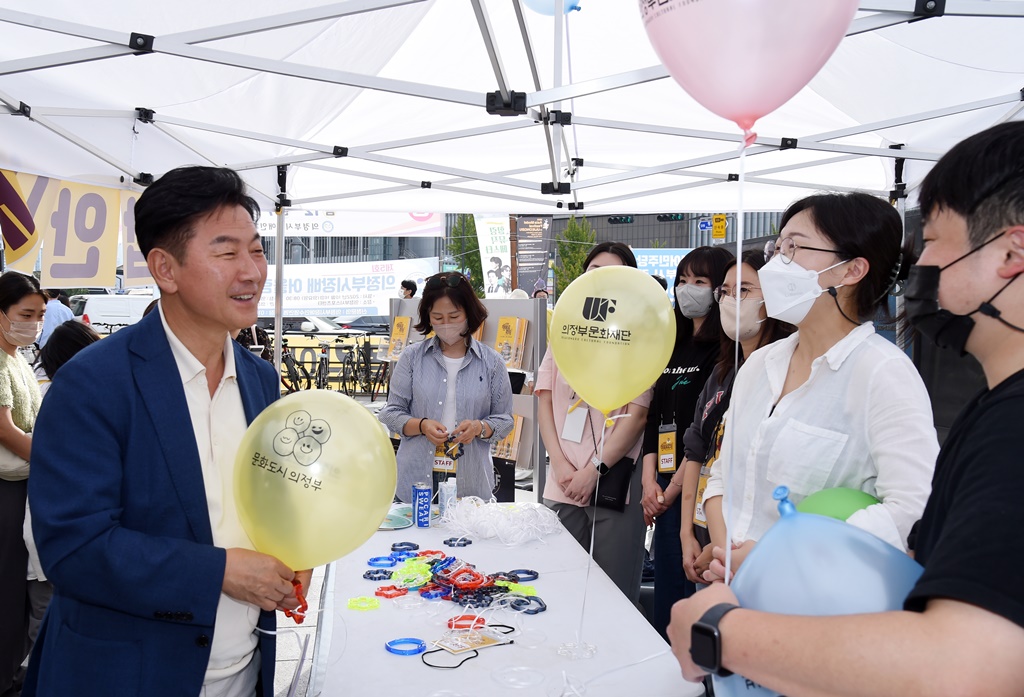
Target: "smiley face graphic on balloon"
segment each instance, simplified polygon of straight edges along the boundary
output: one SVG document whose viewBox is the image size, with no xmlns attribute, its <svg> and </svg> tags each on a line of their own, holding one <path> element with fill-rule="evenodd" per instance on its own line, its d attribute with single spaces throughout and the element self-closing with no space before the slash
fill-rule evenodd
<svg viewBox="0 0 1024 697">
<path fill-rule="evenodd" d="M 300 410 L 294 412 L 287 417 L 285 427 L 274 438 L 273 445 L 275 452 L 282 457 L 292 456 L 298 464 L 309 467 L 321 457 L 322 447 L 331 437 L 331 429 L 329 423 L 322 419 L 313 419 L 307 411 Z"/>
</svg>

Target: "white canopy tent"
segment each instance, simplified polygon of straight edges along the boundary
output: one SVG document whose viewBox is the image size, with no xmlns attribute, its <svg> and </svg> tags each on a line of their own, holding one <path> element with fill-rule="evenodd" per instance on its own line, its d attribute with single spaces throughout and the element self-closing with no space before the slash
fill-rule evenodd
<svg viewBox="0 0 1024 697">
<path fill-rule="evenodd" d="M 509 0 L 292 0 L 284 11 L 278 1 L 142 3 L 122 0 L 0 0 L 0 112 L 0 168 L 107 186 L 131 187 L 180 164 L 219 164 L 241 169 L 268 208 L 280 196 L 278 166 L 286 165 L 286 196 L 294 206 L 335 210 L 551 213 L 582 209 L 583 213 L 735 210 L 739 129 L 702 108 L 668 77 L 647 40 L 635 1 L 581 0 L 582 11 L 557 18 L 541 16 Z M 855 188 L 884 194 L 894 188 L 897 155 L 907 163 L 902 175 L 911 192 L 932 162 L 959 139 L 1022 113 L 1024 2 L 1017 0 L 919 0 L 923 21 L 915 20 L 915 0 L 864 0 L 846 38 L 820 74 L 789 103 L 757 123 L 758 141 L 748 152 L 744 205 L 747 210 L 778 209 L 812 190 Z M 486 108 L 488 92 L 508 104 L 512 92 L 525 93 L 526 115 L 491 115 Z M 705 42 L 707 61 L 729 49 L 728 38 L 695 31 L 679 40 Z M 572 124 L 544 123 L 552 109 Z"/>
</svg>

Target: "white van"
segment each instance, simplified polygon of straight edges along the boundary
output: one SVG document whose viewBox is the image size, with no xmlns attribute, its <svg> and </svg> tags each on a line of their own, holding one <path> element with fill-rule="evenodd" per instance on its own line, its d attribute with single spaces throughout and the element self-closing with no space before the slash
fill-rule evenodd
<svg viewBox="0 0 1024 697">
<path fill-rule="evenodd" d="M 134 295 L 97 294 L 93 295 L 77 295 L 70 298 L 71 309 L 77 320 L 89 325 L 100 334 L 108 334 L 135 323 L 141 319 L 146 308 L 154 299 L 154 295 Z"/>
</svg>

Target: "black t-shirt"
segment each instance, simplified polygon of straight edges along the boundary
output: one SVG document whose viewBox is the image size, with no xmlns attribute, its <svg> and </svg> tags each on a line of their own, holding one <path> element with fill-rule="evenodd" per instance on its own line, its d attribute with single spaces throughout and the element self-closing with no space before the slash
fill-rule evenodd
<svg viewBox="0 0 1024 697">
<path fill-rule="evenodd" d="M 1020 436 L 1024 409 L 1024 370 L 972 400 L 955 422 L 937 460 L 932 491 L 919 526 L 916 544 L 916 559 L 924 565 L 925 571 L 905 602 L 905 610 L 922 611 L 930 598 L 948 598 L 981 607 L 1024 627 L 1024 446 Z"/>
<path fill-rule="evenodd" d="M 657 453 L 659 429 L 661 425 L 676 424 L 677 466 L 683 461 L 683 434 L 692 422 L 696 404 L 703 388 L 713 368 L 719 349 L 718 342 L 697 342 L 690 340 L 675 350 L 669 363 L 655 384 L 644 436 L 644 453 Z"/>
</svg>

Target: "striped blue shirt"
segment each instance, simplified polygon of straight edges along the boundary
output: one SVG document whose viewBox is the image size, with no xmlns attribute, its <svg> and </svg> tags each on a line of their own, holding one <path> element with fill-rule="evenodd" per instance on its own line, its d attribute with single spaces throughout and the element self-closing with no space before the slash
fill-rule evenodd
<svg viewBox="0 0 1024 697">
<path fill-rule="evenodd" d="M 431 482 L 435 446 L 423 435 L 405 436 L 402 432 L 410 418 L 441 420 L 447 393 L 447 371 L 439 341 L 433 338 L 407 347 L 398 362 L 393 365 L 388 403 L 379 413 L 379 419 L 390 431 L 403 434 L 397 455 L 398 471 L 397 495 L 403 502 L 411 502 L 411 487 L 415 482 Z M 505 437 L 513 428 L 511 384 L 502 357 L 493 349 L 471 338 L 466 358 L 457 375 L 456 392 L 456 422 L 478 419 L 484 421 L 493 432 L 488 439 L 476 439 L 465 445 L 464 454 L 456 461 L 457 495 L 490 499 L 494 483 L 493 465 L 489 450 L 491 442 Z"/>
</svg>

